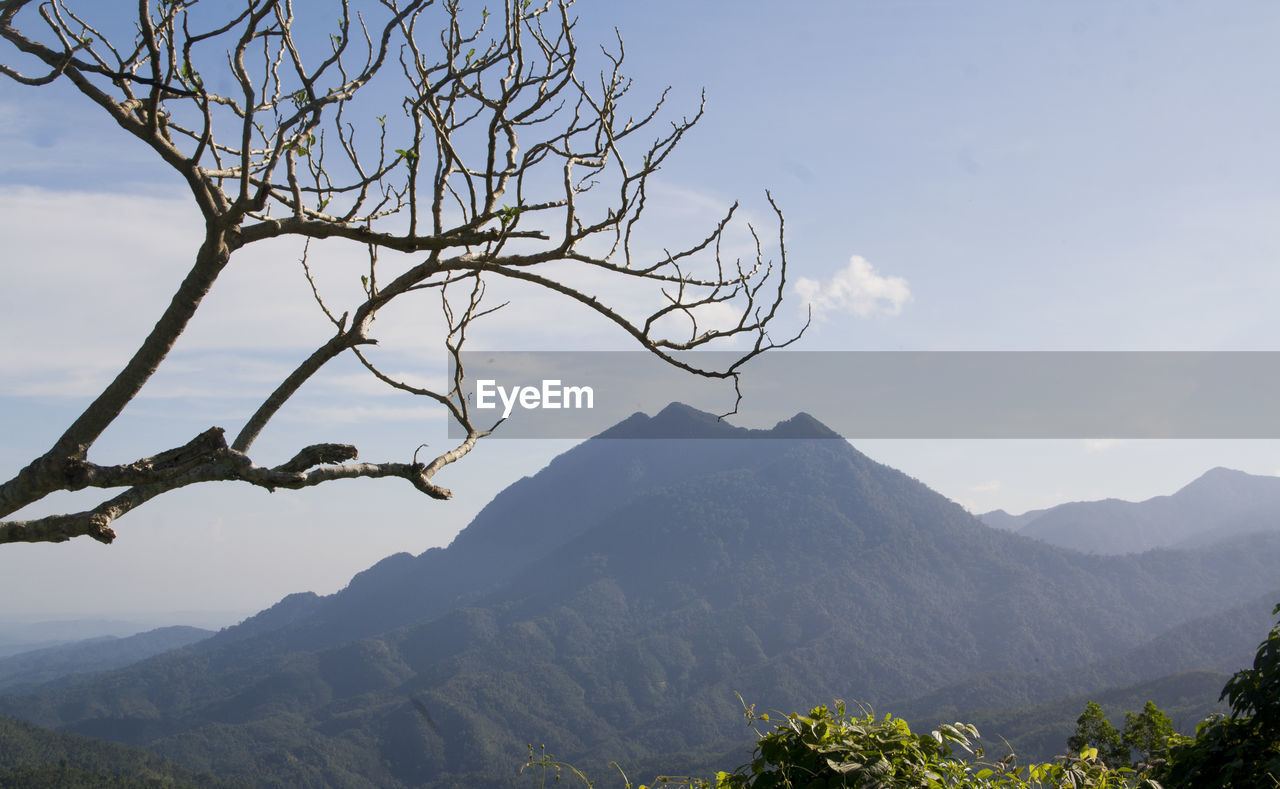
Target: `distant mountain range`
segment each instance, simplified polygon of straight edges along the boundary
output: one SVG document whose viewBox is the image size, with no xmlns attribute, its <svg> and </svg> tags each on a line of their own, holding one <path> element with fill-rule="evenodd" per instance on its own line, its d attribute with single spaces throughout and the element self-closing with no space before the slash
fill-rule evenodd
<svg viewBox="0 0 1280 789">
<path fill-rule="evenodd" d="M 988 525 L 1086 553 L 1109 554 L 1137 553 L 1158 548 L 1202 546 L 1243 534 L 1280 531 L 1280 477 L 1253 475 L 1225 468 L 1214 468 L 1173 494 L 1135 503 L 1116 499 L 1088 502 L 1072 502 L 1015 516 L 998 509 L 978 516 Z"/>
<path fill-rule="evenodd" d="M 0 610 L 0 658 L 27 652 L 101 638 L 122 638 L 170 626 L 191 626 L 213 630 L 244 618 L 249 613 L 180 611 L 159 613 L 140 613 L 108 618 L 58 618 L 54 615 L 41 616 L 15 610 Z"/>
<path fill-rule="evenodd" d="M 213 635 L 213 631 L 193 627 L 173 626 L 156 629 L 126 637 L 105 636 L 20 653 L 0 659 L 0 692 L 12 693 L 21 688 L 42 684 L 75 674 L 104 671 L 129 665 L 151 656 L 202 640 Z"/>
<path fill-rule="evenodd" d="M 954 689 L 932 708 L 1002 708 L 1193 669 L 1245 664 L 1264 629 L 1220 616 L 1247 602 L 1269 599 L 1280 591 L 1280 534 L 1246 534 L 1192 550 L 1157 550 L 1134 556 L 1090 556 L 989 527 L 923 484 L 863 455 L 804 413 L 765 431 L 746 431 L 675 404 L 654 416 L 635 415 L 501 492 L 447 548 L 388 557 L 327 598 L 300 593 L 211 638 L 103 675 L 65 679 L 24 694 L 0 697 L 0 711 L 49 727 L 142 745 L 191 769 L 263 786 L 509 786 L 531 742 L 602 774 L 614 759 L 633 776 L 737 766 L 747 740 L 735 691 L 762 708 L 801 709 L 839 697 L 881 705 Z M 995 676 L 1026 687 L 1045 677 L 1051 694 L 993 692 L 991 701 L 965 695 L 965 688 Z M 1195 622 L 1209 616 L 1220 627 L 1211 644 L 1198 637 Z M 1164 638 L 1162 662 L 1140 658 Z"/>
</svg>

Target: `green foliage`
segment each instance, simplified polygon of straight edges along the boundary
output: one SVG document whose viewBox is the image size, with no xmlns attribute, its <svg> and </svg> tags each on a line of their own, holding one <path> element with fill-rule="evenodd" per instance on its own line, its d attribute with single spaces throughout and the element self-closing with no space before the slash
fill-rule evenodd
<svg viewBox="0 0 1280 789">
<path fill-rule="evenodd" d="M 1228 701 L 1234 718 L 1241 719 L 1249 718 L 1259 735 L 1273 739 L 1280 735 L 1280 622 L 1271 629 L 1267 639 L 1259 645 L 1252 668 L 1243 670 L 1234 675 L 1224 688 L 1221 697 Z M 1272 609 L 1272 617 L 1280 613 L 1280 603 Z"/>
<path fill-rule="evenodd" d="M 195 784 L 177 783 L 170 779 L 158 777 L 139 777 L 84 770 L 69 766 L 65 762 L 57 765 L 26 766 L 0 771 L 0 789 L 177 789 L 194 788 Z"/>
<path fill-rule="evenodd" d="M 977 729 L 972 724 L 944 724 L 927 735 L 913 733 L 905 721 L 887 715 L 878 719 L 865 708 L 861 716 L 846 717 L 843 702 L 837 702 L 834 715 L 827 707 L 816 707 L 807 717 L 792 713 L 771 732 L 760 736 L 752 761 L 732 773 L 718 773 L 714 783 L 705 785 L 717 789 L 813 789 L 847 787 L 862 789 L 892 789 L 957 787 L 963 789 L 1044 789 L 1069 786 L 1078 789 L 1160 789 L 1158 784 L 1129 767 L 1112 767 L 1100 759 L 1095 748 L 1086 748 L 1053 761 L 1018 768 L 1013 753 L 997 762 L 984 762 Z M 757 716 L 748 708 L 748 719 L 769 722 L 768 714 Z M 970 756 L 957 756 L 958 748 Z"/>
<path fill-rule="evenodd" d="M 1030 789 L 1161 789 L 1159 784 L 1129 767 L 1112 768 L 1099 759 L 1097 750 L 1087 746 L 1079 754 L 1060 757 L 1057 761 L 1018 768 L 1012 755 L 994 763 L 983 762 L 976 728 L 969 724 L 943 725 L 926 735 L 915 734 L 905 722 L 890 715 L 878 718 L 865 708 L 860 715 L 847 715 L 843 702 L 836 701 L 834 709 L 819 705 L 806 715 L 787 713 L 768 733 L 759 733 L 752 760 L 732 772 L 719 771 L 713 779 L 659 777 L 651 786 L 641 785 L 638 789 L 681 786 L 696 789 Z M 578 770 L 543 753 L 541 758 L 533 758 L 525 767 L 545 783 L 548 775 L 557 781 L 564 775 L 573 775 L 589 788 L 595 784 Z M 770 714 L 756 714 L 751 706 L 745 711 L 750 724 L 772 723 Z M 956 748 L 972 755 L 973 759 L 956 756 Z M 634 786 L 623 776 L 626 789 Z"/>
<path fill-rule="evenodd" d="M 1097 751 L 1087 747 L 1083 752 L 1060 757 L 1052 763 L 1036 764 L 1015 772 L 993 777 L 990 782 L 986 782 L 986 770 L 980 770 L 975 775 L 977 782 L 963 782 L 954 785 L 960 787 L 1012 789 L 1043 789 L 1072 787 L 1072 789 L 1161 789 L 1161 785 L 1153 779 L 1128 767 L 1111 768 L 1097 758 Z"/>
<path fill-rule="evenodd" d="M 1068 739 L 1068 746 L 1071 751 L 1081 753 L 1087 748 L 1095 749 L 1101 761 L 1110 767 L 1119 767 L 1128 763 L 1128 748 L 1124 743 L 1121 735 L 1106 718 L 1099 704 L 1093 701 L 1088 701 L 1085 712 L 1078 717 L 1075 733 Z"/>
<path fill-rule="evenodd" d="M 732 773 L 719 772 L 715 785 L 718 789 L 778 789 L 785 787 L 857 786 L 895 788 L 943 786 L 943 772 L 951 772 L 949 761 L 954 744 L 970 751 L 972 737 L 978 736 L 975 728 L 964 724 L 944 725 L 929 735 L 914 734 L 905 721 L 888 715 L 878 719 L 866 709 L 861 716 L 847 716 L 843 702 L 837 702 L 834 712 L 824 705 L 812 709 L 808 715 L 790 714 L 770 732 L 760 736 L 751 762 Z M 751 708 L 746 713 L 752 721 L 770 722 L 768 713 L 755 717 Z"/>
<path fill-rule="evenodd" d="M 1251 727 L 1245 722 L 1222 716 L 1212 716 L 1198 725 L 1195 738 L 1179 738 L 1170 744 L 1168 764 L 1160 771 L 1161 780 L 1170 786 L 1185 787 L 1212 786 L 1226 789 L 1269 786 L 1262 782 L 1267 774 L 1280 775 L 1275 753 L 1265 754 L 1264 744 L 1253 739 Z"/>
<path fill-rule="evenodd" d="M 49 731 L 25 722 L 0 716 L 0 789 L 38 789 L 42 787 L 112 789 L 137 789 L 155 787 L 178 789 L 197 786 L 211 789 L 247 786 L 181 767 L 152 753 L 116 743 L 105 742 L 74 734 Z"/>
<path fill-rule="evenodd" d="M 1126 748 L 1139 753 L 1142 762 L 1149 764 L 1158 759 L 1164 759 L 1167 752 L 1170 739 L 1174 737 L 1175 733 L 1171 720 L 1152 701 L 1148 700 L 1142 713 L 1136 715 L 1126 712 L 1124 730 L 1122 739 Z"/>
<path fill-rule="evenodd" d="M 1177 738 L 1171 720 L 1153 701 L 1148 700 L 1140 714 L 1126 712 L 1123 733 L 1115 729 L 1106 717 L 1100 704 L 1094 701 L 1087 701 L 1085 712 L 1078 717 L 1075 732 L 1067 741 L 1069 751 L 1080 754 L 1092 749 L 1100 762 L 1111 768 L 1131 768 L 1142 776 L 1164 763 L 1170 744 Z M 1138 757 L 1130 761 L 1135 751 Z"/>
<path fill-rule="evenodd" d="M 1248 787 L 1270 787 L 1280 785 L 1280 622 L 1258 648 L 1252 668 L 1237 672 L 1224 688 L 1221 697 L 1228 700 L 1231 710 L 1230 716 L 1214 716 L 1200 723 L 1194 738 L 1175 738 L 1170 744 L 1168 762 L 1162 773 L 1166 782 L 1174 786 L 1209 786 L 1237 789 Z M 1271 611 L 1273 616 L 1280 614 L 1280 604 Z"/>
<path fill-rule="evenodd" d="M 501 224 L 504 228 L 513 224 L 520 214 L 520 213 L 526 209 L 522 206 L 510 206 L 504 205 L 501 210 L 496 212 Z"/>
</svg>

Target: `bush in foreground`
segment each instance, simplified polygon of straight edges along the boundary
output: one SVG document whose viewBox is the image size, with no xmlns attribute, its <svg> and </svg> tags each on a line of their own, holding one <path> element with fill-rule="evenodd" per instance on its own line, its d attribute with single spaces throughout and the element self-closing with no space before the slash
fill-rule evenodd
<svg viewBox="0 0 1280 789">
<path fill-rule="evenodd" d="M 652 785 L 641 785 L 638 789 L 682 786 L 697 789 L 818 789 L 853 786 L 859 789 L 907 789 L 957 787 L 980 789 L 1043 789 L 1069 786 L 1078 789 L 1159 789 L 1159 784 L 1129 767 L 1111 768 L 1099 759 L 1095 747 L 1047 763 L 1018 767 L 1011 755 L 997 762 L 985 762 L 977 730 L 970 724 L 943 725 L 926 735 L 913 732 L 905 721 L 888 715 L 878 718 L 868 710 L 849 715 L 841 701 L 833 709 L 819 705 L 806 715 L 791 713 L 774 722 L 768 713 L 757 714 L 750 706 L 746 713 L 751 724 L 773 724 L 771 730 L 760 733 L 751 761 L 731 772 L 721 771 L 712 779 L 659 776 Z M 548 776 L 557 780 L 567 772 L 590 787 L 595 784 L 577 770 L 545 754 L 525 766 L 545 784 Z M 633 785 L 622 776 L 627 789 Z"/>
</svg>

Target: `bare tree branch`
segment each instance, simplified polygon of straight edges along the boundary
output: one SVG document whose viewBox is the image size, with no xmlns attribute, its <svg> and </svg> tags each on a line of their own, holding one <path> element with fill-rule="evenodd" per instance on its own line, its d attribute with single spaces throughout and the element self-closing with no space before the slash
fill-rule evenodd
<svg viewBox="0 0 1280 789">
<path fill-rule="evenodd" d="M 355 458 L 355 448 L 348 445 L 323 444 L 306 447 L 287 463 L 270 468 L 255 465 L 248 457 L 225 446 L 203 464 L 164 480 L 135 486 L 90 510 L 77 513 L 51 516 L 32 520 L 0 522 L 0 542 L 61 542 L 76 536 L 89 536 L 103 543 L 112 543 L 116 535 L 110 525 L 114 520 L 160 494 L 196 483 L 223 481 L 242 481 L 272 491 L 279 488 L 299 489 L 341 479 L 398 477 L 406 480 L 420 491 L 435 499 L 449 499 L 453 493 L 431 482 L 431 478 L 440 468 L 470 451 L 470 445 L 463 445 L 427 464 L 417 463 L 365 463 L 337 465 L 318 464 Z"/>
<path fill-rule="evenodd" d="M 0 74 L 28 87 L 64 80 L 182 178 L 203 218 L 204 231 L 182 283 L 131 360 L 46 451 L 0 485 L 0 519 L 59 490 L 128 488 L 86 512 L 0 522 L 0 541 L 59 541 L 84 534 L 109 543 L 114 520 L 158 495 L 194 483 L 237 480 L 269 489 L 306 487 L 337 479 L 398 476 L 435 499 L 450 495 L 431 480 L 438 471 L 463 457 L 498 425 L 476 425 L 463 391 L 462 352 L 472 325 L 500 307 L 484 304 L 487 279 L 519 280 L 585 306 L 649 351 L 691 374 L 737 381 L 743 363 L 800 335 L 776 343 L 769 334 L 784 293 L 787 266 L 782 211 L 767 197 L 778 223 L 776 261 L 749 224 L 754 250 L 746 262 L 724 252 L 737 204 L 693 243 L 654 255 L 645 234 L 650 182 L 702 115 L 703 107 L 660 128 L 668 93 L 647 104 L 633 101 L 621 36 L 599 51 L 603 70 L 584 74 L 569 0 L 502 0 L 500 8 L 464 8 L 460 0 L 338 0 L 338 20 L 325 38 L 301 40 L 295 14 L 305 7 L 285 0 L 252 0 L 235 8 L 200 0 L 140 0 L 132 26 L 122 29 L 114 3 L 0 0 L 0 37 L 12 48 Z M 332 328 L 261 401 L 228 447 L 216 427 L 174 450 L 122 465 L 95 465 L 87 454 L 164 362 L 221 274 L 245 246 L 280 237 L 366 250 L 349 263 L 350 280 L 360 279 L 364 295 L 337 308 L 303 255 L 302 273 Z M 355 463 L 355 446 L 317 443 L 277 466 L 257 465 L 247 454 L 280 411 L 321 369 L 348 350 L 384 385 L 435 402 L 464 428 L 465 438 L 426 462 L 386 463 Z M 387 305 L 435 293 L 455 374 L 440 388 L 411 383 L 382 369 L 366 349 L 377 342 L 373 322 Z M 643 316 L 582 286 L 584 274 L 611 276 L 645 293 L 653 305 Z M 684 352 L 744 338 L 746 349 L 726 368 L 703 368 Z M 375 84 L 404 98 L 397 106 L 371 108 L 368 87 Z M 738 316 L 729 324 L 701 325 L 709 308 Z"/>
</svg>

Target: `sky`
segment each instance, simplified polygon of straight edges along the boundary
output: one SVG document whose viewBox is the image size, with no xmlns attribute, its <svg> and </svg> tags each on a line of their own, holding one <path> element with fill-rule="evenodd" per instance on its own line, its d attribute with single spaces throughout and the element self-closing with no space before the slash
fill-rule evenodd
<svg viewBox="0 0 1280 789">
<path fill-rule="evenodd" d="M 779 324 L 797 328 L 810 307 L 814 321 L 797 348 L 813 351 L 1280 351 L 1280 51 L 1280 6 L 1267 2 L 796 2 L 580 2 L 577 37 L 584 50 L 623 35 L 635 101 L 655 99 L 669 85 L 668 118 L 693 113 L 705 89 L 707 113 L 663 167 L 650 195 L 660 243 L 696 238 L 736 199 L 745 217 L 772 233 L 766 188 L 784 211 L 791 280 Z M 199 217 L 176 179 L 64 84 L 30 88 L 0 79 L 0 468 L 7 477 L 47 447 L 137 347 L 185 270 L 198 241 Z M 490 440 L 437 479 L 456 493 L 452 502 L 429 501 L 399 480 L 349 482 L 275 494 L 243 485 L 198 486 L 167 494 L 119 520 L 116 543 L 0 546 L 0 619 L 191 611 L 227 612 L 228 622 L 297 591 L 335 592 L 356 573 L 391 553 L 446 545 L 497 492 L 573 446 L 573 440 Z M 95 460 L 121 462 L 180 444 L 212 424 L 233 428 L 328 328 L 301 273 L 296 243 L 243 251 L 219 282 L 173 355 L 92 453 Z M 1001 508 L 1014 513 L 1072 500 L 1141 499 L 1171 493 L 1215 465 L 1280 475 L 1280 442 L 1272 440 L 1123 440 L 1093 439 L 1011 440 L 874 439 L 853 442 L 862 452 L 912 475 L 976 513 Z M 256 451 L 267 457 L 320 441 L 354 442 L 368 459 L 406 459 L 418 445 L 447 443 L 440 410 L 385 391 L 349 362 L 314 379 L 263 437 Z M 474 339 L 488 350 L 628 350 L 627 338 L 547 296 L 518 292 Z M 379 329 L 388 362 L 411 373 L 434 369 L 442 354 L 419 314 L 391 315 Z M 82 493 L 53 496 L 19 513 L 26 518 L 93 506 L 99 500 Z M 341 251 L 313 250 L 318 268 L 347 265 Z"/>
</svg>

